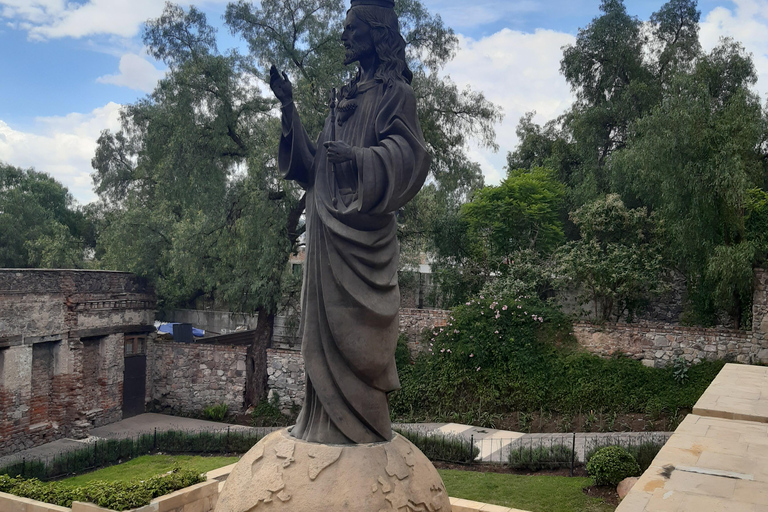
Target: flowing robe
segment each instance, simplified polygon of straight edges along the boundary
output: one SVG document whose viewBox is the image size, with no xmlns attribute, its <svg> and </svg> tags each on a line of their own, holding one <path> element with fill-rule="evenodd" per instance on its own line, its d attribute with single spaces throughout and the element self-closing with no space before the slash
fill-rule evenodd
<svg viewBox="0 0 768 512">
<path fill-rule="evenodd" d="M 306 391 L 303 408 L 290 435 L 307 441 L 337 444 L 383 442 L 392 438 L 387 393 L 400 388 L 394 356 L 398 334 L 398 315 L 400 296 L 397 280 L 399 253 L 395 212 L 413 198 L 423 184 L 429 167 L 429 158 L 417 117 L 415 98 L 410 86 L 400 80 L 388 85 L 377 80 L 359 84 L 355 98 L 341 102 L 335 138 L 352 146 L 354 160 L 333 166 L 327 159 L 324 142 L 331 140 L 330 115 L 315 145 L 309 138 L 292 103 L 282 109 L 283 131 L 279 148 L 279 165 L 286 178 L 297 181 L 306 191 L 306 251 L 300 332 L 306 375 Z"/>
</svg>

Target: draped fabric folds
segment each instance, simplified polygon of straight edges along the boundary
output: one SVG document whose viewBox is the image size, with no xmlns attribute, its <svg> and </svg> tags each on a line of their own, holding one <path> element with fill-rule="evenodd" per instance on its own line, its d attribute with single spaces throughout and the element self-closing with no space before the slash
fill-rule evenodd
<svg viewBox="0 0 768 512">
<path fill-rule="evenodd" d="M 392 437 L 386 393 L 400 388 L 394 356 L 398 332 L 398 314 L 400 299 L 397 277 L 399 250 L 395 212 L 412 198 L 423 185 L 429 166 L 429 158 L 417 118 L 414 93 L 405 82 L 384 83 L 373 81 L 359 84 L 356 96 L 343 102 L 348 108 L 340 113 L 335 138 L 353 146 L 354 160 L 333 166 L 327 159 L 323 143 L 331 139 L 330 116 L 316 143 L 312 143 L 292 103 L 282 109 L 283 127 L 278 162 L 287 179 L 294 180 L 306 189 L 306 226 L 307 240 L 300 332 L 307 381 L 304 406 L 290 435 L 312 442 L 339 444 L 389 441 Z"/>
</svg>

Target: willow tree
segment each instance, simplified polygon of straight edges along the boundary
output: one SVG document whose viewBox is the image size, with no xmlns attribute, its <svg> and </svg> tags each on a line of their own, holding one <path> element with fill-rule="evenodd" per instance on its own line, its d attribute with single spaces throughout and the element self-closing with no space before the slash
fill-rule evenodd
<svg viewBox="0 0 768 512">
<path fill-rule="evenodd" d="M 120 131 L 102 133 L 94 161 L 96 190 L 104 204 L 106 224 L 99 239 L 103 267 L 126 269 L 148 277 L 156 284 L 162 308 L 193 306 L 202 297 L 232 311 L 259 312 L 257 335 L 248 357 L 249 382 L 246 399 L 253 404 L 264 396 L 266 382 L 265 361 L 276 314 L 301 284 L 286 270 L 290 253 L 297 250 L 302 232 L 303 192 L 277 174 L 276 151 L 280 129 L 273 98 L 261 95 L 270 64 L 284 68 L 294 85 L 295 99 L 308 131 L 318 131 L 326 114 L 329 90 L 344 83 L 353 71 L 342 66 L 344 50 L 339 38 L 345 7 L 339 0 L 266 0 L 257 5 L 241 2 L 228 5 L 225 17 L 228 28 L 248 43 L 248 54 L 218 51 L 216 33 L 200 11 L 167 4 L 162 16 L 147 23 L 143 36 L 150 53 L 167 64 L 168 72 L 149 96 L 123 109 Z M 431 175 L 447 196 L 476 186 L 482 176 L 465 155 L 467 137 L 474 135 L 493 145 L 493 123 L 498 117 L 497 109 L 479 94 L 460 90 L 448 79 L 438 77 L 437 70 L 456 52 L 457 36 L 415 1 L 398 4 L 417 77 L 413 82 L 422 92 L 419 100 L 432 107 L 422 121 L 426 138 L 435 157 Z"/>
</svg>

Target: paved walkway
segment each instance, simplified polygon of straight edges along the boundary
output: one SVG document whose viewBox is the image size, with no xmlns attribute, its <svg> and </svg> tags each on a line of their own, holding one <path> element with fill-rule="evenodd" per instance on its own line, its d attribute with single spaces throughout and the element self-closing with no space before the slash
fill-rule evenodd
<svg viewBox="0 0 768 512">
<path fill-rule="evenodd" d="M 456 436 L 473 443 L 481 451 L 475 460 L 485 462 L 506 463 L 511 451 L 528 447 L 563 445 L 568 448 L 575 448 L 577 461 L 584 461 L 584 454 L 593 448 L 610 444 L 638 444 L 648 441 L 665 442 L 672 433 L 666 432 L 638 432 L 576 433 L 543 433 L 530 434 L 452 423 L 427 423 L 423 424 L 396 424 L 392 426 L 429 434 Z"/>
<path fill-rule="evenodd" d="M 114 423 L 93 429 L 86 440 L 62 439 L 9 455 L 0 458 L 0 468 L 23 459 L 28 461 L 48 458 L 67 452 L 76 450 L 99 440 L 132 437 L 140 434 L 173 430 L 196 431 L 223 431 L 228 430 L 253 431 L 262 434 L 275 430 L 274 428 L 250 427 L 189 418 L 150 413 L 146 413 Z M 573 444 L 573 434 L 526 434 L 518 432 L 478 427 L 454 423 L 413 423 L 409 424 L 394 424 L 392 427 L 429 434 L 458 437 L 474 444 L 480 451 L 476 461 L 502 463 L 507 462 L 511 450 L 532 446 L 562 444 L 570 448 Z M 669 433 L 576 433 L 576 445 L 577 460 L 583 460 L 585 451 L 596 445 L 603 445 L 620 440 L 627 442 L 641 442 L 646 439 L 657 438 L 665 440 Z"/>
</svg>

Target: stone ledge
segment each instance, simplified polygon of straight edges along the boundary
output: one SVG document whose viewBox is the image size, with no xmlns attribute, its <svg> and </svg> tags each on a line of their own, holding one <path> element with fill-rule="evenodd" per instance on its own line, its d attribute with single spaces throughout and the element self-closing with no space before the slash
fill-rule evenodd
<svg viewBox="0 0 768 512">
<path fill-rule="evenodd" d="M 496 505 L 489 504 L 458 498 L 450 498 L 451 508 L 451 512 L 526 512 L 519 509 L 515 509 Z"/>
</svg>

